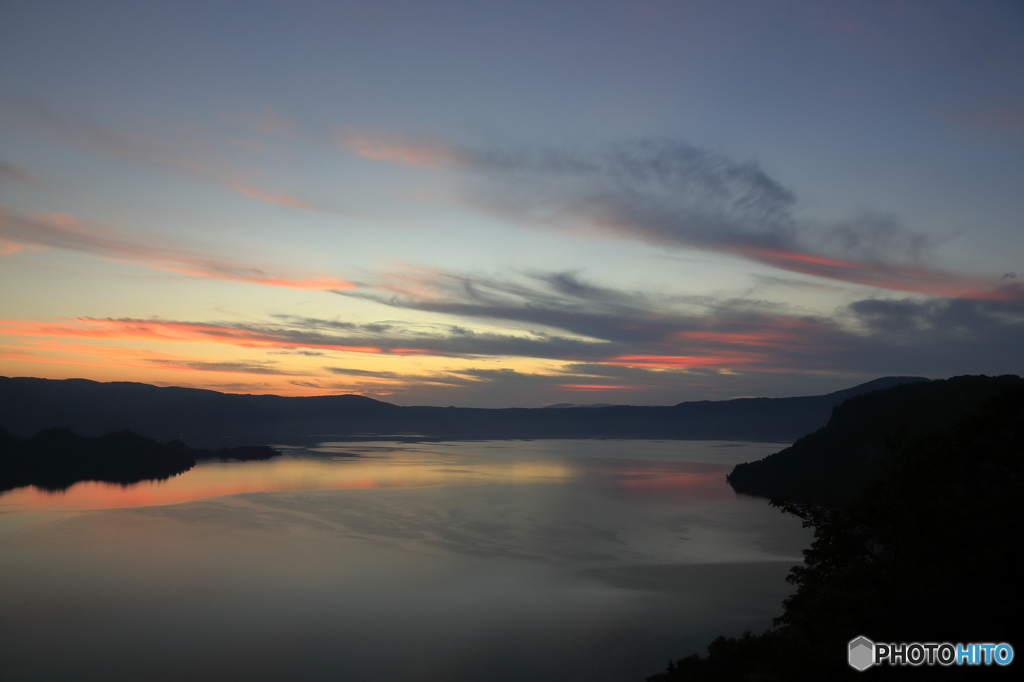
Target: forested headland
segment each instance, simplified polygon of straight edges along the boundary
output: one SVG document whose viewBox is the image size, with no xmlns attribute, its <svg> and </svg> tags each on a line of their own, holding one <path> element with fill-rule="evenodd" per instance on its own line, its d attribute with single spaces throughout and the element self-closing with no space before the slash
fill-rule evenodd
<svg viewBox="0 0 1024 682">
<path fill-rule="evenodd" d="M 162 480 L 185 472 L 195 466 L 197 460 L 213 459 L 266 460 L 281 453 L 267 446 L 246 446 L 214 450 L 190 448 L 178 439 L 165 444 L 129 431 L 112 432 L 98 437 L 82 437 L 65 428 L 52 428 L 41 431 L 27 440 L 20 438 L 0 429 L 0 491 L 31 485 L 50 491 L 63 490 L 80 481 L 99 481 L 126 485 L 144 480 Z"/>
<path fill-rule="evenodd" d="M 831 448 L 857 433 L 886 434 L 882 452 L 864 460 L 871 468 L 857 473 L 860 488 L 836 488 L 831 465 L 795 469 L 801 485 L 789 489 L 811 494 L 812 500 L 772 499 L 772 505 L 801 519 L 816 534 L 802 565 L 793 568 L 787 580 L 795 587 L 771 630 L 758 634 L 747 632 L 738 638 L 720 637 L 709 645 L 707 656 L 691 655 L 670 663 L 666 671 L 647 677 L 648 682 L 747 680 L 754 682 L 861 679 L 858 675 L 922 678 L 981 675 L 984 669 L 934 666 L 873 668 L 862 674 L 847 665 L 846 644 L 860 634 L 878 642 L 1006 642 L 1019 646 L 1024 522 L 1024 383 L 1017 377 L 959 377 L 950 380 L 896 387 L 848 401 L 829 423 L 836 433 L 823 429 L 800 452 L 804 462 L 835 456 L 848 463 L 853 448 Z M 821 489 L 815 489 L 815 472 L 821 472 Z"/>
</svg>

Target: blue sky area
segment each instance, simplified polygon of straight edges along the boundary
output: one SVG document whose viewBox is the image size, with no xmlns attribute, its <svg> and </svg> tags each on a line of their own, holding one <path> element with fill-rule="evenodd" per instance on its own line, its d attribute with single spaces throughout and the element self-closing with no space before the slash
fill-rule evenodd
<svg viewBox="0 0 1024 682">
<path fill-rule="evenodd" d="M 574 403 L 670 404 L 686 400 L 824 393 L 884 375 L 1020 374 L 1024 331 L 1024 6 L 1020 2 L 604 1 L 578 2 L 3 2 L 0 11 L 0 375 L 74 377 L 293 395 L 357 393 L 397 403 L 498 407 Z"/>
</svg>

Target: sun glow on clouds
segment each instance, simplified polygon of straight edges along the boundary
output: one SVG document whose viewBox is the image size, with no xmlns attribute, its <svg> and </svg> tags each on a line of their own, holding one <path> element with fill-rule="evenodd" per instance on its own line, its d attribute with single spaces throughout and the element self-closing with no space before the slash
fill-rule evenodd
<svg viewBox="0 0 1024 682">
<path fill-rule="evenodd" d="M 766 363 L 769 357 L 763 354 L 750 354 L 730 353 L 726 355 L 712 356 L 691 355 L 683 356 L 657 355 L 642 355 L 622 356 L 611 358 L 605 361 L 608 364 L 639 367 L 714 368 L 749 369 Z"/>
<path fill-rule="evenodd" d="M 169 341 L 185 341 L 226 344 L 247 347 L 292 348 L 297 346 L 358 353 L 383 353 L 383 349 L 374 346 L 348 345 L 310 339 L 300 342 L 282 337 L 272 331 L 229 327 L 211 324 L 157 320 L 129 319 L 116 319 L 106 320 L 87 318 L 81 318 L 54 323 L 36 322 L 0 321 L 0 327 L 16 333 L 46 336 L 106 339 L 131 339 L 136 338 Z"/>
<path fill-rule="evenodd" d="M 564 384 L 558 384 L 558 387 L 571 391 L 592 392 L 610 390 L 617 391 L 624 390 L 630 391 L 642 389 L 642 387 L 634 385 L 597 384 Z"/>
<path fill-rule="evenodd" d="M 914 355 L 906 335 L 909 329 L 934 344 L 981 343 L 963 329 L 996 329 L 1008 339 L 1024 322 L 1021 289 L 1010 277 L 996 296 L 985 299 L 862 300 L 831 316 L 798 314 L 744 299 L 716 300 L 705 297 L 664 297 L 597 286 L 572 273 L 535 272 L 508 279 L 412 267 L 361 283 L 358 288 L 334 292 L 368 307 L 363 312 L 390 310 L 387 321 L 353 322 L 344 319 L 278 314 L 242 321 L 198 321 L 133 317 L 6 320 L 0 323 L 0 334 L 15 341 L 7 344 L 7 363 L 66 364 L 130 372 L 158 383 L 184 382 L 205 387 L 292 394 L 344 391 L 376 396 L 470 392 L 484 386 L 505 386 L 554 398 L 560 392 L 620 393 L 670 390 L 688 375 L 777 374 L 781 372 L 816 373 L 834 371 L 837 358 L 854 358 L 851 367 L 881 346 Z M 246 377 L 250 383 L 215 383 L 217 375 Z M 90 342 L 104 348 L 83 351 Z M 67 220 L 66 231 L 79 225 Z M 418 322 L 402 321 L 410 313 Z M 438 322 L 438 316 L 458 322 Z"/>
</svg>

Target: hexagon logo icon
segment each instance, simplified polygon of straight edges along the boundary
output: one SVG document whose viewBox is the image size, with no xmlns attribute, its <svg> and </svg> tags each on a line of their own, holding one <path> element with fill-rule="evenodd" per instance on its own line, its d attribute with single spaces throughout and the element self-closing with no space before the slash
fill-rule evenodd
<svg viewBox="0 0 1024 682">
<path fill-rule="evenodd" d="M 849 665 L 859 671 L 863 671 L 873 665 L 874 651 L 874 643 L 865 637 L 859 636 L 849 642 L 848 655 L 848 659 Z"/>
</svg>

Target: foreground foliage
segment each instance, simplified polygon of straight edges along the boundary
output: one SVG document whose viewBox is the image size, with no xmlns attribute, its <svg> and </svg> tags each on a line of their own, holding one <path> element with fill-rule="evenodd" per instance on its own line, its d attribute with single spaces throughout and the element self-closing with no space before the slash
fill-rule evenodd
<svg viewBox="0 0 1024 682">
<path fill-rule="evenodd" d="M 647 678 L 648 682 L 684 680 L 811 680 L 860 679 L 860 675 L 892 677 L 977 676 L 986 672 L 1008 674 L 1006 670 L 969 668 L 875 668 L 860 674 L 846 665 L 846 643 L 860 634 L 884 642 L 1009 642 L 1020 647 L 1021 541 L 1024 532 L 1024 391 L 1017 387 L 987 402 L 978 412 L 950 428 L 927 436 L 897 438 L 879 464 L 882 473 L 853 500 L 836 506 L 775 500 L 771 503 L 815 530 L 815 540 L 805 553 L 805 564 L 793 568 L 787 581 L 796 586 L 774 628 L 758 636 L 747 632 L 739 639 L 720 637 L 710 644 L 707 657 L 691 656 L 670 664 L 666 671 Z"/>
</svg>

